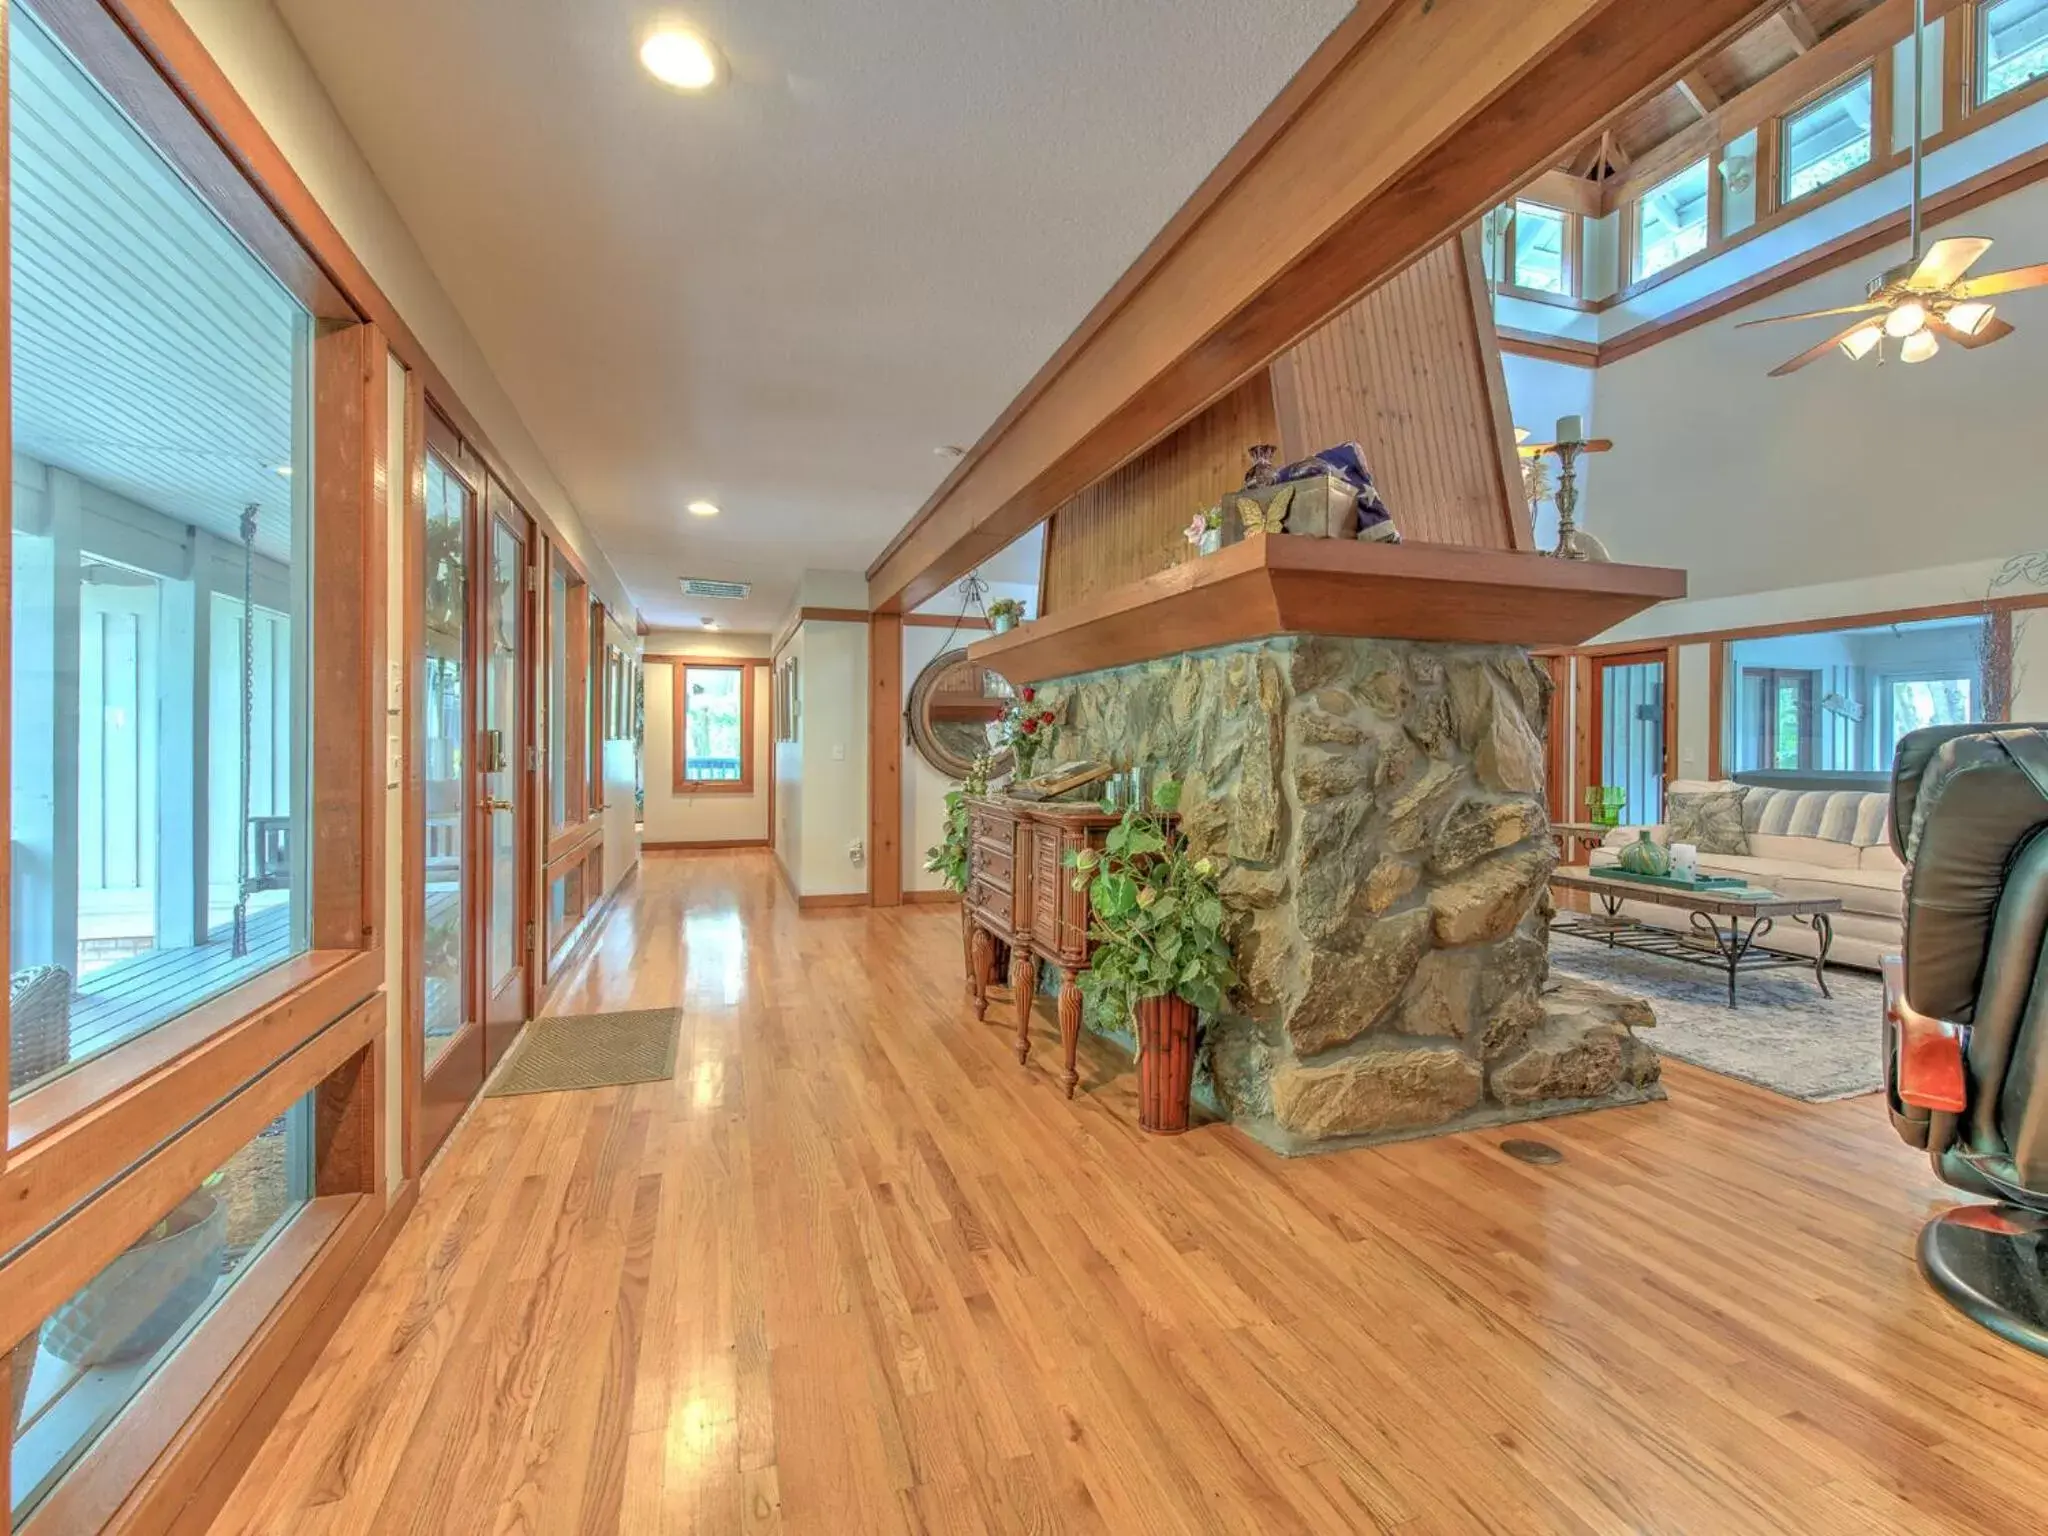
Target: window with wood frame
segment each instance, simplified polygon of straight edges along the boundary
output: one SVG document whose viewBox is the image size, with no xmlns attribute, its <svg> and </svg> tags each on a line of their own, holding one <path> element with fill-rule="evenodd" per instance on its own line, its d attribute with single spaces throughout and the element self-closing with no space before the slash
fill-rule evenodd
<svg viewBox="0 0 2048 1536">
<path fill-rule="evenodd" d="M 310 454 L 301 434 L 310 399 L 311 314 L 234 237 L 31 14 L 25 11 L 13 52 L 13 593 L 11 679 L 13 896 L 9 940 L 13 994 L 10 1096 L 151 1030 L 306 948 L 310 836 L 304 769 L 308 748 Z M 191 316 L 221 308 L 237 316 L 234 326 L 193 326 Z"/>
<path fill-rule="evenodd" d="M 5 188 L 13 246 L 0 317 L 15 339 L 6 395 L 14 443 L 1 646 L 10 675 L 9 840 L 0 846 L 10 984 L 0 1048 L 0 1401 L 8 1405 L 11 1455 L 0 1460 L 0 1505 L 23 1532 L 169 1528 L 246 1463 L 251 1405 L 314 1323 L 292 1296 L 327 1294 L 386 1218 L 384 1015 L 385 479 L 392 398 L 388 347 L 237 160 L 146 50 L 178 26 L 171 12 L 117 21 L 110 8 L 15 1 L 7 7 Z"/>
<path fill-rule="evenodd" d="M 587 581 L 557 550 L 550 561 L 547 593 L 548 635 L 548 798 L 550 830 L 557 832 L 579 826 L 587 817 L 590 805 L 590 735 L 588 724 L 590 692 L 591 607 Z"/>
<path fill-rule="evenodd" d="M 1975 104 L 1982 106 L 2048 75 L 2048 0 L 1991 0 L 1978 6 L 1976 35 L 1977 65 L 1975 81 Z"/>
<path fill-rule="evenodd" d="M 672 664 L 673 789 L 678 793 L 752 793 L 754 783 L 753 670 L 751 664 L 684 661 L 680 659 Z"/>
<path fill-rule="evenodd" d="M 1780 202 L 1787 205 L 1808 196 L 1869 163 L 1876 143 L 1874 119 L 1875 90 L 1874 71 L 1868 68 L 1782 119 L 1780 127 Z"/>
<path fill-rule="evenodd" d="M 1517 199 L 1509 232 L 1512 260 L 1509 281 L 1517 288 L 1550 295 L 1570 296 L 1575 293 L 1576 216 L 1564 210 L 1524 199 Z"/>
<path fill-rule="evenodd" d="M 1642 281 L 1695 256 L 1707 248 L 1710 180 L 1708 160 L 1700 158 L 1649 189 L 1631 206 L 1631 281 Z"/>
</svg>

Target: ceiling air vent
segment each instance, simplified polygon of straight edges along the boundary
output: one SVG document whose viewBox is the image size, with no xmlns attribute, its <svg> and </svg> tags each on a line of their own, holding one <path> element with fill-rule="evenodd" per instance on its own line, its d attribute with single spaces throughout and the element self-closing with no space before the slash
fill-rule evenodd
<svg viewBox="0 0 2048 1536">
<path fill-rule="evenodd" d="M 747 598 L 751 591 L 751 583 L 702 578 L 682 578 L 680 585 L 685 596 L 712 599 L 739 600 Z"/>
</svg>

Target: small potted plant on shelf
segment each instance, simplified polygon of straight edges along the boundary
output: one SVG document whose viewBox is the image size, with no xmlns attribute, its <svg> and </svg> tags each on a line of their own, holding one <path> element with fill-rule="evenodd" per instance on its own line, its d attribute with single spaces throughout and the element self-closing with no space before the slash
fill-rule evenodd
<svg viewBox="0 0 2048 1536">
<path fill-rule="evenodd" d="M 1137 1040 L 1141 1129 L 1160 1135 L 1186 1131 L 1197 1040 L 1197 1011 L 1219 1012 L 1236 977 L 1231 949 L 1222 932 L 1224 914 L 1218 887 L 1221 869 L 1217 860 L 1190 857 L 1185 840 L 1159 818 L 1131 810 L 1108 835 L 1100 853 L 1088 848 L 1068 854 L 1075 888 L 1088 892 L 1094 950 L 1080 985 L 1132 1020 Z"/>
<path fill-rule="evenodd" d="M 989 605 L 988 612 L 994 632 L 1000 634 L 1012 629 L 1021 621 L 1023 615 L 1022 604 L 1015 599 L 1001 598 Z"/>
</svg>

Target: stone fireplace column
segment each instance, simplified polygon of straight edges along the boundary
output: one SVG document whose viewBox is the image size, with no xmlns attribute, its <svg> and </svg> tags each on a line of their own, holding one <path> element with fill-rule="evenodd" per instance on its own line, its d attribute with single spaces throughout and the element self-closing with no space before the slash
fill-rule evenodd
<svg viewBox="0 0 2048 1536">
<path fill-rule="evenodd" d="M 1039 685 L 1065 719 L 1062 753 L 1160 767 L 1184 776 L 1181 820 L 1194 852 L 1229 860 L 1222 888 L 1241 977 L 1235 1012 L 1209 1022 L 1206 1055 L 1216 1104 L 1247 1130 L 1285 1151 L 1475 1126 L 1659 1097 L 1657 1057 L 1632 1031 L 1653 1021 L 1642 1003 L 1576 985 L 1547 989 L 1548 877 L 1556 859 L 1543 798 L 1549 678 L 1522 648 L 1290 635 L 1180 655 Z"/>
</svg>

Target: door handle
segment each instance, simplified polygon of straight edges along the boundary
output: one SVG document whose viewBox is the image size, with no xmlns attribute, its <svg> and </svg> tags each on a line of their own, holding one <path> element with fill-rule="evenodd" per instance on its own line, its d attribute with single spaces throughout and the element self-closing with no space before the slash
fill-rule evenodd
<svg viewBox="0 0 2048 1536">
<path fill-rule="evenodd" d="M 516 811 L 516 804 L 510 800 L 491 797 L 484 797 L 480 803 L 480 809 L 487 814 L 500 811 L 511 812 Z"/>
</svg>

